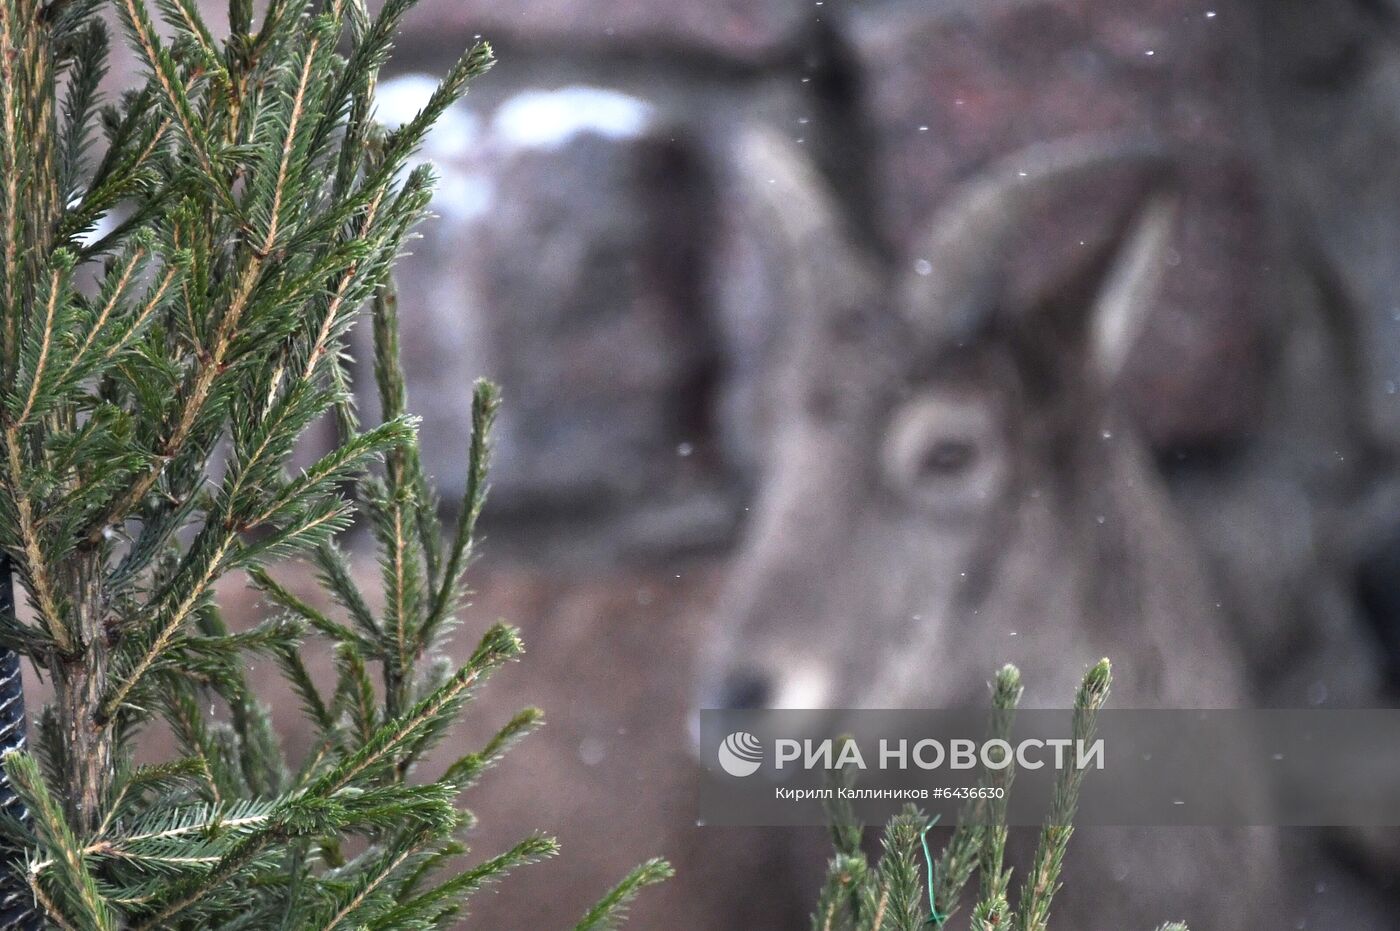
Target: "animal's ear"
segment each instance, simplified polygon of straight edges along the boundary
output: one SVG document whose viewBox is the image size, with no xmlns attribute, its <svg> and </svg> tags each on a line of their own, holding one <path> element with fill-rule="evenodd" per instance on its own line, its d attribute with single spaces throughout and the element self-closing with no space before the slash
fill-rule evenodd
<svg viewBox="0 0 1400 931">
<path fill-rule="evenodd" d="M 1089 320 L 1090 359 L 1101 382 L 1107 386 L 1115 381 L 1142 331 L 1166 264 L 1167 248 L 1177 214 L 1177 198 L 1172 195 L 1160 194 L 1151 198 L 1139 213 L 1104 279 Z"/>
<path fill-rule="evenodd" d="M 773 461 L 767 446 L 784 431 L 778 428 L 796 421 L 786 412 L 798 409 L 825 421 L 835 416 L 869 378 L 857 365 L 835 365 L 832 353 L 853 352 L 867 337 L 890 326 L 884 294 L 886 282 L 867 248 L 868 239 L 851 228 L 834 185 L 817 167 L 808 149 L 772 128 L 750 124 L 736 138 L 726 167 L 729 204 L 725 211 L 726 235 L 722 260 L 733 273 L 722 276 L 722 314 L 738 323 L 746 337 L 742 354 L 751 361 L 740 368 L 754 374 L 729 380 L 727 405 L 740 400 L 750 419 L 732 438 L 739 457 L 757 468 Z M 813 371 L 823 373 L 819 387 L 808 383 Z"/>
<path fill-rule="evenodd" d="M 735 186 L 740 194 L 736 207 L 750 229 L 761 231 L 761 248 L 772 251 L 771 261 L 782 271 L 782 282 L 776 297 L 792 311 L 816 310 L 850 300 L 853 293 L 870 289 L 869 261 L 848 230 L 830 182 L 818 171 L 806 149 L 771 128 L 752 124 L 740 134 L 734 152 Z"/>
<path fill-rule="evenodd" d="M 1127 178 L 1140 193 L 1144 186 L 1160 186 L 1171 166 L 1165 150 L 1151 138 L 1095 135 L 1036 144 L 1008 156 L 955 192 L 938 215 L 901 288 L 900 305 L 917 333 L 934 345 L 972 340 L 994 323 L 997 315 L 1024 309 L 1011 293 L 1011 253 L 1031 218 L 1048 206 L 1070 203 L 1069 195 L 1096 198 L 1109 180 Z M 1140 194 L 1131 199 L 1116 198 L 1113 228 L 1120 228 L 1125 206 L 1140 202 Z"/>
</svg>

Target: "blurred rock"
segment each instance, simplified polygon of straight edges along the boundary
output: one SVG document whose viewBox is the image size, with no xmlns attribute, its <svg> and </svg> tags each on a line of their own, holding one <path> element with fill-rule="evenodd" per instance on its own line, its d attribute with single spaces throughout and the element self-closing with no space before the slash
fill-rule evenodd
<svg viewBox="0 0 1400 931">
<path fill-rule="evenodd" d="M 399 273 L 405 326 L 404 349 L 411 398 L 424 417 L 424 455 L 448 502 L 461 492 L 465 478 L 463 455 L 471 379 L 482 374 L 500 383 L 506 400 L 496 436 L 493 511 L 514 521 L 571 519 L 647 527 L 648 545 L 663 544 L 664 529 L 637 511 L 672 512 L 689 499 L 713 494 L 715 467 L 707 408 L 719 360 L 705 277 L 715 227 L 711 179 L 699 149 L 636 97 L 605 89 L 575 86 L 561 89 L 527 89 L 506 97 L 489 113 L 455 112 L 428 151 L 442 175 L 437 226 Z M 413 95 L 429 85 L 411 76 L 388 82 L 386 100 L 411 114 Z M 701 506 L 702 527 L 725 522 L 713 506 Z M 682 520 L 672 533 L 695 534 Z"/>
<path fill-rule="evenodd" d="M 813 7 L 805 0 L 714 0 L 705 4 L 675 0 L 516 0 L 508 3 L 489 0 L 424 0 L 406 23 L 409 38 L 439 41 L 441 36 L 482 34 L 490 40 L 508 44 L 533 43 L 568 47 L 629 44 L 641 48 L 679 49 L 750 61 L 768 58 L 794 42 L 804 22 L 812 18 Z"/>
</svg>

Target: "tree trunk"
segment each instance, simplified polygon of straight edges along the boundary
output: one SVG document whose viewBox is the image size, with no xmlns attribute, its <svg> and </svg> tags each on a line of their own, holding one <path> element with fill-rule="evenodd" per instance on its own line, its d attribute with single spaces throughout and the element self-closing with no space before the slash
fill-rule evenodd
<svg viewBox="0 0 1400 931">
<path fill-rule="evenodd" d="M 70 594 L 79 643 L 77 656 L 57 657 L 53 665 L 59 723 L 63 734 L 68 764 L 65 768 L 64 798 L 72 828 L 81 834 L 94 832 L 100 821 L 103 798 L 110 780 L 112 769 L 110 728 L 100 718 L 99 713 L 107 688 L 108 649 L 102 622 L 104 612 L 98 583 L 100 566 L 95 555 L 80 554 L 70 560 L 66 569 L 66 589 Z"/>
</svg>

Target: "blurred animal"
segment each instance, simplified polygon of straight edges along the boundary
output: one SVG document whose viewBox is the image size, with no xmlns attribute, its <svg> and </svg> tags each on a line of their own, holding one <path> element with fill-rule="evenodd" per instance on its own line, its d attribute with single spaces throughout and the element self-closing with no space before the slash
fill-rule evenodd
<svg viewBox="0 0 1400 931">
<path fill-rule="evenodd" d="M 746 143 L 757 195 L 773 205 L 774 225 L 807 264 L 807 316 L 793 322 L 766 477 L 718 613 L 722 633 L 710 649 L 699 700 L 703 707 L 949 707 L 982 703 L 990 671 L 1008 660 L 1023 668 L 1027 707 L 1061 706 L 1088 664 L 1106 655 L 1116 662 L 1115 707 L 1237 707 L 1249 700 L 1245 664 L 1197 548 L 1175 512 L 1145 447 L 1115 405 L 1114 382 L 1149 310 L 1173 217 L 1167 158 L 1151 144 L 1110 137 L 1084 137 L 1037 145 L 1009 156 L 955 193 L 935 220 L 923 247 L 888 282 L 868 255 L 846 244 L 834 210 L 799 150 L 761 133 Z M 1193 927 L 1256 927 L 1296 917 L 1277 893 L 1280 867 L 1273 832 L 1086 830 L 1077 845 L 1057 922 L 1077 929 L 1150 927 L 1155 921 L 1185 919 Z M 1062 266 L 1045 269 L 1044 253 L 1066 254 L 1063 242 L 1025 242 L 1026 232 L 1058 204 L 1083 202 L 1101 198 L 1108 233 L 1085 239 Z M 1018 273 L 1017 255 L 1038 256 L 1040 267 L 1030 276 Z"/>
<path fill-rule="evenodd" d="M 1150 146 L 1101 136 L 1040 145 L 1012 155 L 955 194 L 894 290 L 894 308 L 887 311 L 870 262 L 845 244 L 819 184 L 779 140 L 766 136 L 750 145 L 770 162 L 752 173 L 767 179 L 799 253 L 824 274 L 809 283 L 811 315 L 794 324 L 767 476 L 736 571 L 719 609 L 730 630 L 713 655 L 709 698 L 719 706 L 869 707 L 979 700 L 989 671 L 1005 660 L 1023 664 L 1031 703 L 1063 701 L 1088 663 L 1108 654 L 1120 665 L 1118 705 L 1205 707 L 1243 703 L 1242 661 L 1230 643 L 1197 553 L 1176 518 L 1147 454 L 1113 404 L 1113 382 L 1149 307 L 1172 217 L 1163 156 Z M 1127 200 L 1128 231 L 1045 284 L 1017 283 L 1010 254 L 1030 214 L 1107 176 L 1159 189 Z M 791 219 L 804 197 L 810 220 Z"/>
</svg>

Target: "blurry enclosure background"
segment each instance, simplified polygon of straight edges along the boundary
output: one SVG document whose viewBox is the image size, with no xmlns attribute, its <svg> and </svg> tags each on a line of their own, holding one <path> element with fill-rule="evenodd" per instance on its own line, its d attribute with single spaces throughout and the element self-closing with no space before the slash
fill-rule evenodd
<svg viewBox="0 0 1400 931">
<path fill-rule="evenodd" d="M 1325 571 L 1362 579 L 1371 625 L 1348 631 L 1383 670 L 1399 629 L 1387 625 L 1386 541 L 1399 524 L 1388 489 L 1400 426 L 1400 5 L 1387 0 L 634 0 L 421 0 L 381 88 L 381 119 L 408 118 L 457 52 L 479 34 L 494 42 L 500 62 L 437 131 L 426 154 L 442 174 L 436 214 L 398 274 L 411 407 L 422 414 L 425 452 L 446 503 L 461 493 L 470 381 L 481 374 L 502 383 L 504 398 L 476 602 L 462 640 L 499 615 L 522 626 L 530 655 L 483 691 L 476 741 L 523 703 L 544 705 L 550 723 L 487 778 L 470 802 L 483 815 L 482 854 L 531 827 L 559 832 L 566 856 L 511 879 L 511 919 L 481 900 L 477 927 L 560 927 L 630 864 L 654 852 L 675 858 L 682 876 L 638 905 L 635 926 L 713 928 L 743 900 L 749 927 L 777 927 L 790 902 L 764 899 L 782 881 L 763 863 L 767 834 L 695 828 L 687 742 L 694 651 L 717 623 L 706 610 L 764 469 L 772 363 L 788 325 L 805 312 L 790 286 L 797 269 L 824 257 L 793 254 L 744 199 L 747 141 L 761 127 L 793 138 L 843 207 L 843 231 L 893 270 L 919 261 L 910 250 L 945 193 L 998 156 L 1035 141 L 1100 130 L 1143 130 L 1168 141 L 1179 161 L 1185 203 L 1162 299 L 1128 367 L 1123 396 L 1171 476 L 1228 466 L 1267 408 L 1271 373 L 1287 353 L 1312 354 L 1344 375 L 1334 409 L 1305 439 L 1330 492 L 1344 493 L 1375 526 L 1375 557 Z M 1027 261 L 1051 266 L 1103 223 L 1091 203 L 1040 232 Z M 1390 700 L 1377 674 L 1358 668 L 1355 683 L 1324 683 L 1324 693 L 1359 702 Z M 222 593 L 233 617 L 257 617 L 253 596 L 232 584 Z M 269 698 L 294 741 L 300 724 L 269 671 Z M 1293 582 L 1309 586 L 1310 555 Z M 358 365 L 370 358 L 363 327 Z"/>
</svg>

